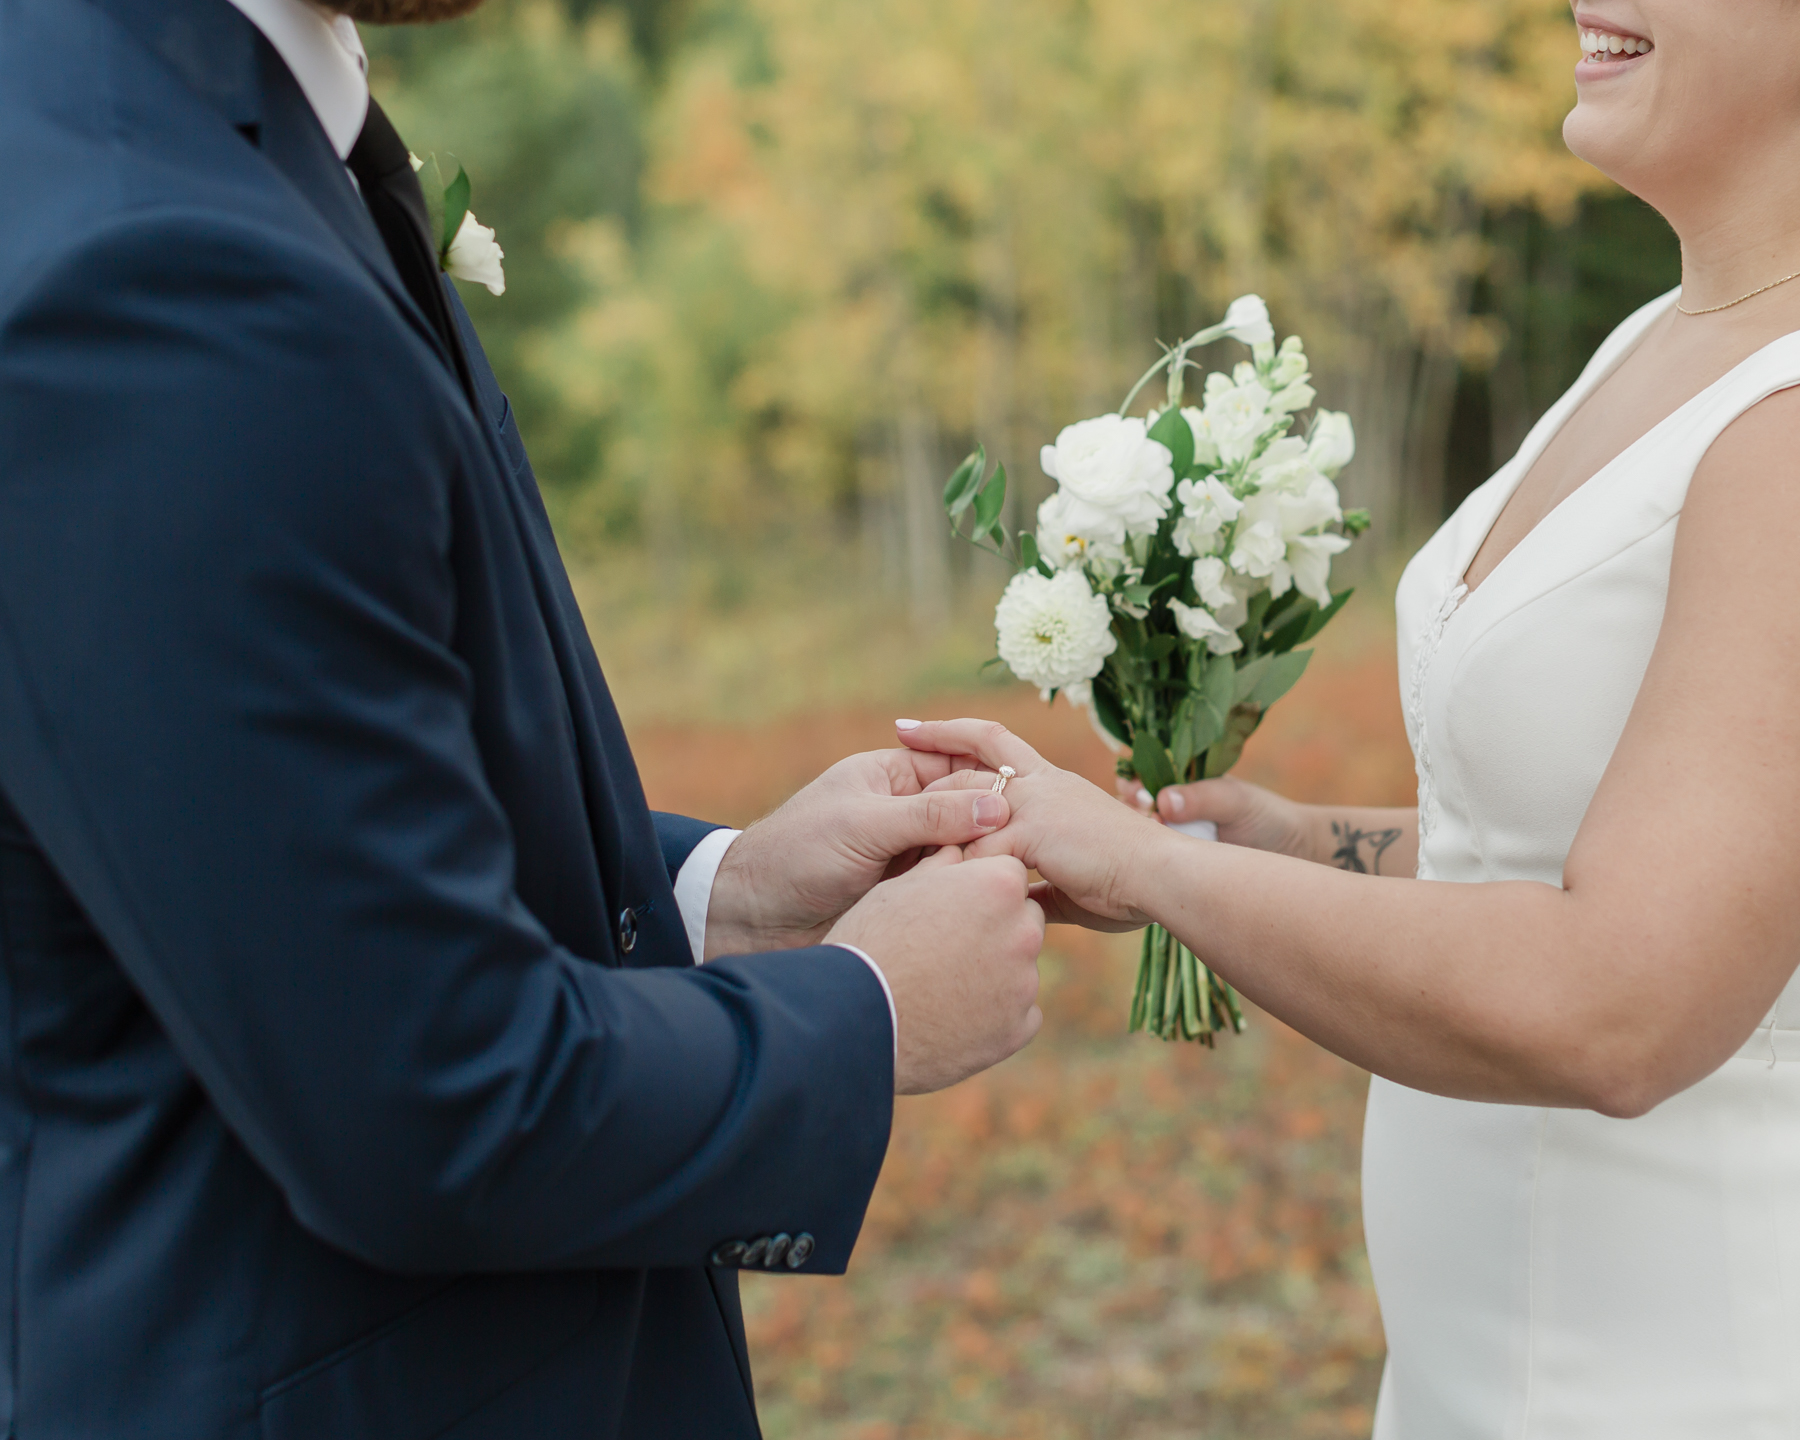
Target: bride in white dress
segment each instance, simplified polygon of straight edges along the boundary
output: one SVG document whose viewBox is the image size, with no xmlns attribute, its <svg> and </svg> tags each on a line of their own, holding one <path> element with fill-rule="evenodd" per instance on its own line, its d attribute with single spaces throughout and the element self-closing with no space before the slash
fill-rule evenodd
<svg viewBox="0 0 1800 1440">
<path fill-rule="evenodd" d="M 1014 766 L 1012 823 L 969 853 L 1014 852 L 1055 883 L 1040 893 L 1053 918 L 1098 925 L 1160 921 L 1262 1006 L 1373 1073 L 1365 1141 L 1364 1220 L 1390 1351 L 1375 1424 L 1377 1440 L 1715 1440 L 1800 1436 L 1800 747 L 1800 280 L 1800 111 L 1800 4 L 1795 0 L 1606 0 L 1576 15 L 1586 50 L 1568 143 L 1666 215 L 1683 242 L 1684 287 L 1627 319 L 1501 473 L 1475 493 L 1409 566 L 1397 595 L 1403 699 L 1420 778 L 1417 812 L 1304 808 L 1231 779 L 1163 792 L 1163 819 L 1214 818 L 1230 845 L 1199 845 L 1143 820 L 985 721 L 903 727 L 904 743 Z"/>
</svg>

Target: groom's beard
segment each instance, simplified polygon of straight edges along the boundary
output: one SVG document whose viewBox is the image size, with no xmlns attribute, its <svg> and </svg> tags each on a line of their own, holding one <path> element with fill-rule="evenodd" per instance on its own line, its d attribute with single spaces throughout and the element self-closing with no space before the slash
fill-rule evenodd
<svg viewBox="0 0 1800 1440">
<path fill-rule="evenodd" d="M 327 0 L 328 6 L 360 23 L 386 25 L 436 22 L 456 18 L 476 8 L 483 0 Z"/>
</svg>

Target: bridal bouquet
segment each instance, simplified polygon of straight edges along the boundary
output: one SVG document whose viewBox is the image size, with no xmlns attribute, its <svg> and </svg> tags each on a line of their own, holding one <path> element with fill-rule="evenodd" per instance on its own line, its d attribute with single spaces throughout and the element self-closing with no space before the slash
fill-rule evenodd
<svg viewBox="0 0 1800 1440">
<path fill-rule="evenodd" d="M 1002 520 L 1007 481 L 1004 466 L 988 476 L 986 451 L 978 448 L 951 476 L 943 496 L 954 529 L 1019 566 L 997 606 L 998 659 L 1050 699 L 1059 691 L 1090 710 L 1096 727 L 1123 755 L 1118 769 L 1150 791 L 1228 772 L 1271 705 L 1297 683 L 1312 653 L 1304 649 L 1351 595 L 1329 589 L 1331 563 L 1370 523 L 1366 511 L 1343 512 L 1333 480 L 1355 453 L 1348 416 L 1319 409 L 1301 435 L 1295 419 L 1316 397 L 1299 337 L 1277 345 L 1264 301 L 1249 295 L 1232 303 L 1222 321 L 1167 349 L 1114 413 L 1072 424 L 1042 451 L 1041 466 L 1059 488 L 1039 508 L 1036 532 L 1009 536 Z M 1242 1011 L 1230 986 L 1159 926 L 1145 932 L 1129 1028 L 1210 1044 L 1219 1030 L 1243 1030 Z M 1204 378 L 1200 406 L 1182 405 L 1191 351 L 1228 337 L 1250 348 L 1251 359 Z M 1166 371 L 1166 403 L 1143 418 L 1129 413 L 1141 390 Z"/>
</svg>

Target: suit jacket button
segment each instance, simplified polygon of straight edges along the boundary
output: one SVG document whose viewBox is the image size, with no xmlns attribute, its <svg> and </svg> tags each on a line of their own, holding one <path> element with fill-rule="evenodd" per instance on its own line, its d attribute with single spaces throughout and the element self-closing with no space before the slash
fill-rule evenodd
<svg viewBox="0 0 1800 1440">
<path fill-rule="evenodd" d="M 793 1242 L 792 1237 L 785 1232 L 776 1235 L 769 1242 L 763 1261 L 765 1268 L 773 1270 L 779 1267 L 784 1261 Z"/>
<path fill-rule="evenodd" d="M 634 908 L 627 907 L 620 914 L 618 921 L 618 941 L 622 953 L 628 955 L 634 951 L 638 937 L 638 915 Z"/>
<path fill-rule="evenodd" d="M 741 1265 L 746 1268 L 757 1268 L 763 1265 L 770 1243 L 769 1237 L 760 1237 L 749 1244 L 741 1258 Z"/>
<path fill-rule="evenodd" d="M 748 1247 L 742 1240 L 732 1240 L 721 1244 L 711 1253 L 710 1262 L 713 1266 L 730 1267 L 740 1264 Z"/>
<path fill-rule="evenodd" d="M 813 1236 L 806 1232 L 801 1232 L 793 1241 L 786 1254 L 786 1265 L 793 1270 L 797 1270 L 804 1266 L 811 1257 L 816 1247 L 816 1243 Z"/>
</svg>

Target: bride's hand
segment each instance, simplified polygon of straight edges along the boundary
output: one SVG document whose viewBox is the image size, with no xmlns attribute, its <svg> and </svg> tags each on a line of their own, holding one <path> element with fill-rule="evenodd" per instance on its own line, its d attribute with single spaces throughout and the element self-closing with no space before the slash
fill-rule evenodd
<svg viewBox="0 0 1800 1440">
<path fill-rule="evenodd" d="M 1143 872 L 1141 858 L 1149 847 L 1175 840 L 1158 826 L 1077 775 L 1054 767 L 1023 741 L 995 722 L 968 719 L 938 722 L 897 722 L 899 740 L 913 750 L 974 758 L 987 771 L 1010 765 L 1015 773 L 1004 792 L 1011 807 L 1010 823 L 967 848 L 969 856 L 1011 854 L 1043 875 L 1049 886 L 1033 888 L 1049 919 L 1101 928 L 1130 929 L 1149 922 L 1134 900 L 1130 883 Z"/>
<path fill-rule="evenodd" d="M 1312 807 L 1301 805 L 1262 787 L 1229 776 L 1164 788 L 1155 799 L 1155 814 L 1167 824 L 1208 820 L 1218 827 L 1220 842 L 1308 859 L 1316 858 L 1317 836 Z M 1142 809 L 1149 796 L 1133 782 L 1132 798 Z"/>
</svg>

